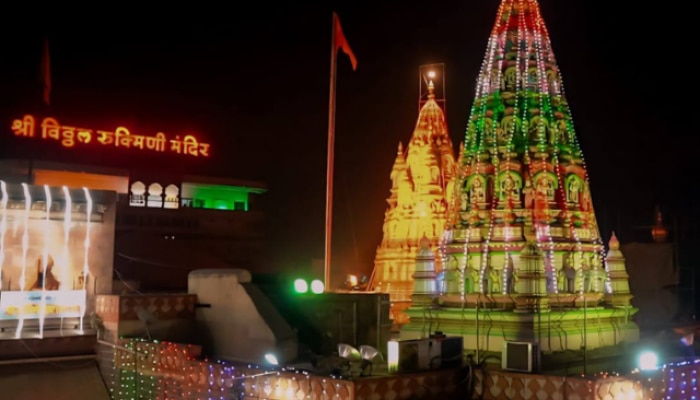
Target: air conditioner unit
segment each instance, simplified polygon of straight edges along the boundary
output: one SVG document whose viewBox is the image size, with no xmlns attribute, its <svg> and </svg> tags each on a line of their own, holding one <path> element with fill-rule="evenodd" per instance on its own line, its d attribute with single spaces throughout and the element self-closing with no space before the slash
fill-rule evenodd
<svg viewBox="0 0 700 400">
<path fill-rule="evenodd" d="M 539 370 L 540 356 L 539 347 L 537 343 L 531 342 L 527 342 L 505 341 L 503 345 L 501 360 L 502 360 L 502 369 L 507 370 L 523 372 L 533 372 Z"/>
</svg>

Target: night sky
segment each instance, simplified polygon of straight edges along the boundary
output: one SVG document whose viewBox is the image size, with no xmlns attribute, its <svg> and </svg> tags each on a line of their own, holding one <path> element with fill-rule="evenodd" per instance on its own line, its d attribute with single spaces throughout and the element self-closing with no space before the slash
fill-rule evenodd
<svg viewBox="0 0 700 400">
<path fill-rule="evenodd" d="M 343 53 L 338 60 L 333 256 L 339 269 L 349 270 L 360 264 L 368 272 L 381 237 L 383 216 L 390 185 L 389 175 L 399 141 L 408 142 L 417 118 L 419 65 L 445 62 L 448 124 L 455 147 L 463 138 L 475 85 L 499 0 L 456 1 L 404 2 L 333 1 L 321 4 L 227 3 L 219 8 L 207 6 L 151 10 L 146 5 L 124 9 L 4 10 L 5 23 L 0 29 L 0 118 L 0 156 L 46 157 L 119 166 L 128 164 L 166 170 L 173 168 L 267 182 L 269 189 L 263 205 L 267 213 L 271 265 L 288 270 L 309 266 L 311 258 L 323 258 L 331 12 L 337 10 L 347 38 L 359 61 L 356 73 Z M 698 211 L 693 194 L 698 183 L 696 153 L 690 136 L 699 134 L 696 121 L 697 84 L 691 15 L 680 0 L 646 4 L 637 1 L 541 0 L 540 4 L 562 74 L 575 125 L 588 165 L 593 197 L 604 237 L 614 228 L 622 241 L 649 239 L 647 226 L 653 222 L 654 205 L 662 206 L 670 222 L 676 216 L 685 235 L 697 234 Z M 11 119 L 37 110 L 39 64 L 44 34 L 50 38 L 53 88 L 49 113 L 67 124 L 109 129 L 121 124 L 140 134 L 195 132 L 212 144 L 213 157 L 206 161 L 128 158 L 123 152 L 93 154 L 51 146 L 37 147 L 37 141 L 15 141 L 9 128 Z"/>
</svg>

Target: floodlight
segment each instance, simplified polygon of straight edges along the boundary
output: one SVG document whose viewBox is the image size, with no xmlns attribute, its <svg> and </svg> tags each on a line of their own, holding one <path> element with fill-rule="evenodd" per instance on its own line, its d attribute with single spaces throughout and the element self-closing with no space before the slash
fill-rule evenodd
<svg viewBox="0 0 700 400">
<path fill-rule="evenodd" d="M 358 284 L 358 278 L 356 275 L 350 274 L 346 276 L 345 284 L 347 288 L 351 289 L 355 288 Z"/>
<path fill-rule="evenodd" d="M 320 294 L 324 292 L 325 286 L 324 288 L 324 284 L 320 279 L 316 279 L 311 282 L 311 291 L 315 294 Z"/>
<path fill-rule="evenodd" d="M 354 347 L 348 344 L 340 343 L 338 345 L 338 355 L 342 358 L 351 361 L 356 361 L 362 359 L 360 352 Z"/>
<path fill-rule="evenodd" d="M 687 347 L 692 347 L 694 343 L 694 333 L 691 333 L 684 335 L 680 340 L 683 345 Z"/>
<path fill-rule="evenodd" d="M 428 72 L 428 76 L 430 79 L 434 79 L 436 75 L 436 72 L 432 70 Z"/>
<path fill-rule="evenodd" d="M 384 360 L 381 352 L 375 348 L 371 346 L 367 345 L 362 345 L 358 348 L 362 359 L 370 361 L 377 360 L 382 361 Z"/>
<path fill-rule="evenodd" d="M 266 353 L 264 356 L 266 361 L 270 364 L 275 366 L 279 365 L 279 362 L 276 356 L 272 353 Z"/>
<path fill-rule="evenodd" d="M 638 360 L 638 366 L 640 370 L 645 371 L 654 370 L 658 369 L 658 355 L 653 351 L 648 350 L 640 353 Z"/>
<path fill-rule="evenodd" d="M 372 365 L 375 360 L 380 361 L 384 361 L 382 354 L 375 348 L 371 346 L 365 345 L 361 345 L 359 349 L 360 354 L 362 359 L 361 372 L 361 376 L 371 375 L 372 371 Z M 369 373 L 365 375 L 365 370 L 369 367 Z"/>
<path fill-rule="evenodd" d="M 308 290 L 308 283 L 303 279 L 300 278 L 295 280 L 294 284 L 294 288 L 297 293 L 306 293 Z"/>
</svg>

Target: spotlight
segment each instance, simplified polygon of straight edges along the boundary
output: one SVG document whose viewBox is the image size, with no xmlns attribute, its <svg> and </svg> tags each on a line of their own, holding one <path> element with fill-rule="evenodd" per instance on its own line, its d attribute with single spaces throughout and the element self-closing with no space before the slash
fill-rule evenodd
<svg viewBox="0 0 700 400">
<path fill-rule="evenodd" d="M 428 76 L 430 79 L 434 79 L 436 75 L 435 71 L 432 70 L 428 72 Z"/>
<path fill-rule="evenodd" d="M 658 356 L 656 352 L 647 350 L 639 354 L 638 363 L 639 370 L 644 371 L 654 370 L 658 369 Z"/>
<path fill-rule="evenodd" d="M 345 284 L 348 289 L 351 289 L 355 288 L 358 284 L 358 278 L 356 275 L 350 274 L 346 276 Z"/>
<path fill-rule="evenodd" d="M 362 358 L 360 352 L 354 347 L 348 344 L 340 343 L 337 345 L 339 361 L 333 371 L 334 375 L 353 377 L 353 369 L 353 365 L 357 365 Z"/>
<path fill-rule="evenodd" d="M 375 360 L 380 361 L 384 361 L 382 354 L 375 348 L 367 345 L 361 345 L 359 350 L 362 360 L 360 376 L 368 376 L 372 374 L 372 365 Z M 369 367 L 369 373 L 365 374 L 365 370 Z"/>
<path fill-rule="evenodd" d="M 264 356 L 266 361 L 270 364 L 274 366 L 278 366 L 279 364 L 279 362 L 277 358 L 274 354 L 270 353 L 266 353 Z"/>
<path fill-rule="evenodd" d="M 680 340 L 683 345 L 687 347 L 692 347 L 694 342 L 694 333 L 690 333 L 683 336 L 682 336 Z"/>
<path fill-rule="evenodd" d="M 311 282 L 311 291 L 315 294 L 319 294 L 323 293 L 325 288 L 324 284 L 321 280 L 317 279 L 316 279 Z"/>
<path fill-rule="evenodd" d="M 340 343 L 338 345 L 338 356 L 349 361 L 357 361 L 362 359 L 360 351 L 354 347 L 348 344 Z"/>
<path fill-rule="evenodd" d="M 301 279 L 296 279 L 294 283 L 294 288 L 296 292 L 302 294 L 307 292 L 309 288 L 308 289 L 308 284 L 305 280 L 300 278 Z"/>
</svg>

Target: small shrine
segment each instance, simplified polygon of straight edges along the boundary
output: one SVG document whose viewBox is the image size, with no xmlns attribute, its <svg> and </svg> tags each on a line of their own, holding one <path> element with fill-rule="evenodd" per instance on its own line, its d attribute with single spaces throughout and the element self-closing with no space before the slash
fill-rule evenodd
<svg viewBox="0 0 700 400">
<path fill-rule="evenodd" d="M 537 0 L 503 0 L 500 4 L 478 80 L 463 147 L 443 238 L 436 250 L 425 245 L 416 261 L 422 282 L 414 287 L 414 295 L 424 298 L 405 311 L 411 320 L 401 328 L 401 339 L 425 338 L 434 329 L 464 337 L 465 350 L 501 352 L 505 342 L 513 341 L 537 343 L 542 352 L 603 348 L 638 341 L 639 329 L 631 319 L 637 310 L 632 306 L 625 261 L 614 233 L 609 241 L 607 252 L 596 221 L 586 166 L 546 27 Z M 435 275 L 435 286 L 427 285 L 423 279 Z"/>
</svg>

